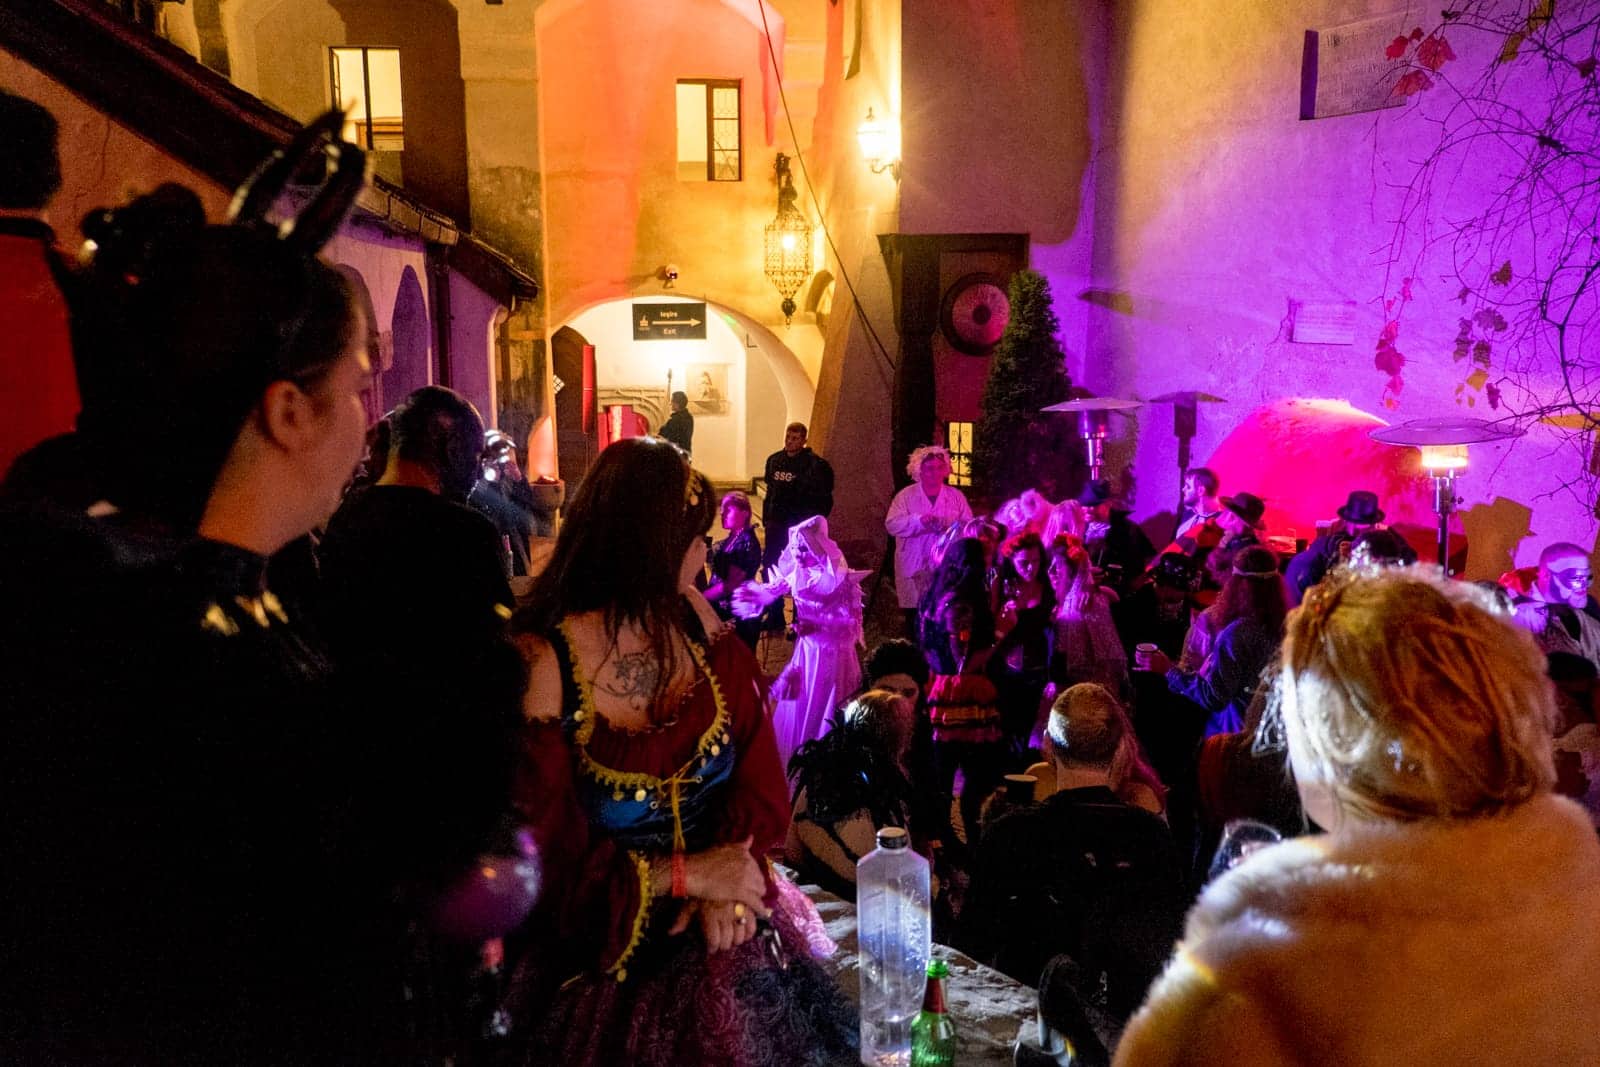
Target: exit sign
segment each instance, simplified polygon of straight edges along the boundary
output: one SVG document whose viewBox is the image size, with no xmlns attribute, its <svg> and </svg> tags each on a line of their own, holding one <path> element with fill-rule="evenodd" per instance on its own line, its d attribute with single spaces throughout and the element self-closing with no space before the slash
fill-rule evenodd
<svg viewBox="0 0 1600 1067">
<path fill-rule="evenodd" d="M 637 341 L 706 339 L 706 303 L 633 303 L 633 339 Z"/>
</svg>

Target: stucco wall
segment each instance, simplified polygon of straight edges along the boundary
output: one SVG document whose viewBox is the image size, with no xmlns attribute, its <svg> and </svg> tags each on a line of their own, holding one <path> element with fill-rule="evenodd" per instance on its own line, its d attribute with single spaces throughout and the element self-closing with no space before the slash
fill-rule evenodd
<svg viewBox="0 0 1600 1067">
<path fill-rule="evenodd" d="M 836 474 L 835 507 L 829 527 L 855 565 L 865 565 L 880 557 L 887 540 L 881 524 L 893 487 L 890 459 L 891 390 L 897 337 L 889 277 L 877 237 L 899 229 L 899 187 L 889 173 L 872 174 L 861 158 L 856 133 L 870 106 L 876 116 L 895 122 L 901 113 L 900 2 L 862 4 L 859 72 L 847 78 L 846 52 L 856 43 L 851 4 L 830 5 L 823 73 L 809 163 L 838 253 L 829 252 L 827 267 L 836 277 L 811 424 L 812 447 L 834 463 Z M 854 285 L 854 295 L 845 282 L 845 274 Z"/>
<path fill-rule="evenodd" d="M 71 247 L 82 241 L 76 224 L 92 208 L 117 205 L 164 182 L 177 182 L 199 193 L 210 220 L 223 222 L 233 193 L 176 160 L 129 129 L 112 120 L 41 71 L 0 50 L 0 87 L 33 99 L 49 109 L 59 122 L 63 186 L 47 212 L 62 244 Z M 428 296 L 426 256 L 419 238 L 389 233 L 356 217 L 323 248 L 324 259 L 343 268 L 371 303 L 374 366 L 380 373 L 371 414 L 377 416 L 400 400 L 407 388 L 436 380 L 433 364 L 434 337 Z M 493 322 L 500 306 L 461 274 L 451 272 L 452 368 L 456 385 L 491 419 L 495 410 L 492 379 L 494 349 Z M 395 329 L 402 288 L 410 290 L 409 334 L 397 343 Z"/>
<path fill-rule="evenodd" d="M 452 387 L 475 403 L 487 424 L 493 425 L 497 412 L 494 385 L 495 322 L 501 307 L 494 299 L 460 274 L 451 273 L 450 278 L 450 342 Z"/>
<path fill-rule="evenodd" d="M 564 322 L 581 307 L 630 294 L 669 262 L 680 266 L 679 292 L 753 312 L 782 300 L 763 275 L 761 229 L 777 210 L 772 165 L 776 151 L 793 152 L 783 128 L 769 129 L 766 42 L 746 17 L 718 0 L 681 0 L 673 4 L 641 5 L 620 0 L 589 0 L 580 4 L 547 4 L 537 15 L 537 56 L 549 322 Z M 741 78 L 744 180 L 737 182 L 681 182 L 676 175 L 675 82 L 681 78 Z M 769 11 L 777 37 L 780 56 L 782 20 Z"/>
<path fill-rule="evenodd" d="M 461 41 L 461 72 L 465 88 L 465 126 L 473 231 L 513 256 L 526 269 L 542 277 L 543 246 L 541 188 L 539 169 L 538 76 L 534 39 L 535 0 L 513 0 L 499 5 L 464 4 L 458 9 Z"/>
<path fill-rule="evenodd" d="M 905 108 L 901 123 L 905 161 L 900 212 L 900 232 L 920 234 L 965 233 L 1030 233 L 1036 241 L 1052 245 L 1075 231 L 1081 207 L 1080 184 L 1089 159 L 1088 90 L 1080 44 L 1080 10 L 1093 4 L 1045 4 L 1012 0 L 987 3 L 903 3 L 902 8 L 902 62 Z"/>
<path fill-rule="evenodd" d="M 225 0 L 223 19 L 228 35 L 231 76 L 236 83 L 304 122 L 329 107 L 329 47 L 347 45 L 399 48 L 406 141 L 399 171 L 388 153 L 375 157 L 380 174 L 403 183 L 435 208 L 465 223 L 468 217 L 466 136 L 460 46 L 455 9 L 448 0 Z"/>
<path fill-rule="evenodd" d="M 77 224 L 93 208 L 117 205 L 168 181 L 184 185 L 199 194 L 211 219 L 220 221 L 231 199 L 231 193 L 173 158 L 137 134 L 114 121 L 44 73 L 0 49 L 0 87 L 31 99 L 50 110 L 60 126 L 59 141 L 63 186 L 49 207 L 50 219 L 62 244 L 75 245 L 83 240 Z"/>
<path fill-rule="evenodd" d="M 1294 396 L 1339 398 L 1389 420 L 1488 412 L 1457 406 L 1455 388 L 1464 371 L 1450 357 L 1460 306 L 1448 263 L 1436 255 L 1412 271 L 1414 299 L 1406 310 L 1401 345 L 1411 359 L 1396 409 L 1383 406 L 1384 375 L 1374 369 L 1374 345 L 1385 320 L 1383 300 L 1398 289 L 1397 277 L 1385 288 L 1384 259 L 1402 185 L 1438 133 L 1413 110 L 1434 114 L 1446 99 L 1425 94 L 1405 108 L 1307 121 L 1298 119 L 1303 34 L 1372 14 L 1375 5 L 1337 0 L 1281 5 L 1198 5 L 1179 0 L 1135 0 L 1117 5 L 1109 22 L 1105 112 L 1097 134 L 1092 282 L 1087 287 L 1073 267 L 1042 257 L 1066 320 L 1083 322 L 1085 343 L 1074 377 L 1103 393 L 1146 398 L 1177 389 L 1199 389 L 1228 399 L 1202 406 L 1195 456 L 1201 462 L 1252 409 L 1268 401 Z M 1485 550 L 1469 556 L 1468 576 L 1490 575 L 1512 559 L 1526 565 L 1551 540 L 1594 541 L 1594 519 L 1561 485 L 1577 473 L 1578 457 L 1538 427 L 1516 446 L 1479 449 L 1461 485 L 1468 534 Z M 1131 467 L 1138 477 L 1137 515 L 1151 519 L 1176 496 L 1177 466 L 1170 407 L 1146 408 L 1112 451 L 1116 471 Z M 1290 340 L 1289 301 L 1353 301 L 1358 311 L 1354 345 L 1300 344 Z M 1485 160 L 1452 175 L 1451 198 L 1465 206 L 1493 192 L 1497 168 Z M 1457 35 L 1458 77 L 1490 54 Z M 1530 94 L 1545 92 L 1535 65 L 1523 74 Z M 1397 34 L 1431 14 L 1396 18 Z"/>
</svg>

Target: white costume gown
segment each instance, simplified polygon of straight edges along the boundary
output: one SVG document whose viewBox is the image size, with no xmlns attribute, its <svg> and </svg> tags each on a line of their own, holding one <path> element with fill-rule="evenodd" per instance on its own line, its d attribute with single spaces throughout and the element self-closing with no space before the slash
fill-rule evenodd
<svg viewBox="0 0 1600 1067">
<path fill-rule="evenodd" d="M 791 528 L 789 540 L 768 582 L 755 585 L 756 595 L 767 601 L 786 594 L 794 597 L 798 636 L 792 657 L 771 688 L 775 698 L 773 720 L 778 748 L 784 767 L 801 744 L 824 735 L 838 706 L 856 692 L 862 679 L 857 649 L 863 641 L 861 582 L 868 572 L 850 570 L 836 544 L 829 538 L 826 518 L 816 515 Z M 795 547 L 804 542 L 812 558 L 805 565 L 798 562 Z"/>
</svg>

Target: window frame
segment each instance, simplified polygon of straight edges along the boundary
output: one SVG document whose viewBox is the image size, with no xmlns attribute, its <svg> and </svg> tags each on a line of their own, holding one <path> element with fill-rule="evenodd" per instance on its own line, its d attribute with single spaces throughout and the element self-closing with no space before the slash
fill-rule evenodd
<svg viewBox="0 0 1600 1067">
<path fill-rule="evenodd" d="M 713 183 L 734 183 L 743 181 L 743 102 L 742 79 L 694 78 L 677 78 L 674 83 L 675 95 L 677 86 L 697 85 L 705 87 L 705 125 L 706 181 Z M 735 114 L 732 119 L 735 125 L 736 144 L 734 150 L 736 176 L 723 178 L 717 176 L 716 124 L 718 119 L 715 113 L 715 89 L 733 89 L 735 93 Z"/>
<path fill-rule="evenodd" d="M 401 149 L 380 149 L 375 146 L 375 127 L 372 98 L 369 54 L 374 51 L 395 53 L 397 66 L 399 67 L 401 48 L 391 45 L 363 45 L 341 44 L 328 46 L 329 78 L 329 95 L 332 100 L 332 106 L 341 110 L 344 106 L 343 101 L 339 99 L 338 52 L 359 52 L 361 56 L 362 96 L 366 112 L 366 120 L 357 124 L 365 129 L 364 143 L 356 146 L 367 152 L 404 152 L 405 130 L 404 103 L 402 94 L 399 135 Z"/>
<path fill-rule="evenodd" d="M 970 488 L 973 483 L 973 457 L 976 440 L 976 421 L 950 421 L 945 424 L 945 438 L 950 459 L 951 472 L 947 481 L 948 485 Z M 967 450 L 957 450 L 958 427 L 965 427 Z"/>
</svg>

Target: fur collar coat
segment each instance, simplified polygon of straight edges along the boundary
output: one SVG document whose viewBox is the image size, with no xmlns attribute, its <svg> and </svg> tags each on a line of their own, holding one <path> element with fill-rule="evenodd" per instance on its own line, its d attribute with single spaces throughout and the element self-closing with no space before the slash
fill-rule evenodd
<svg viewBox="0 0 1600 1067">
<path fill-rule="evenodd" d="M 1600 1065 L 1600 842 L 1583 810 L 1566 800 L 1545 795 L 1502 815 L 1482 819 L 1357 825 L 1335 835 L 1297 839 L 1259 852 L 1209 887 L 1189 915 L 1185 939 L 1117 1048 L 1117 1067 L 1217 1064 L 1399 1065 L 1403 1067 L 1533 1064 Z"/>
</svg>

